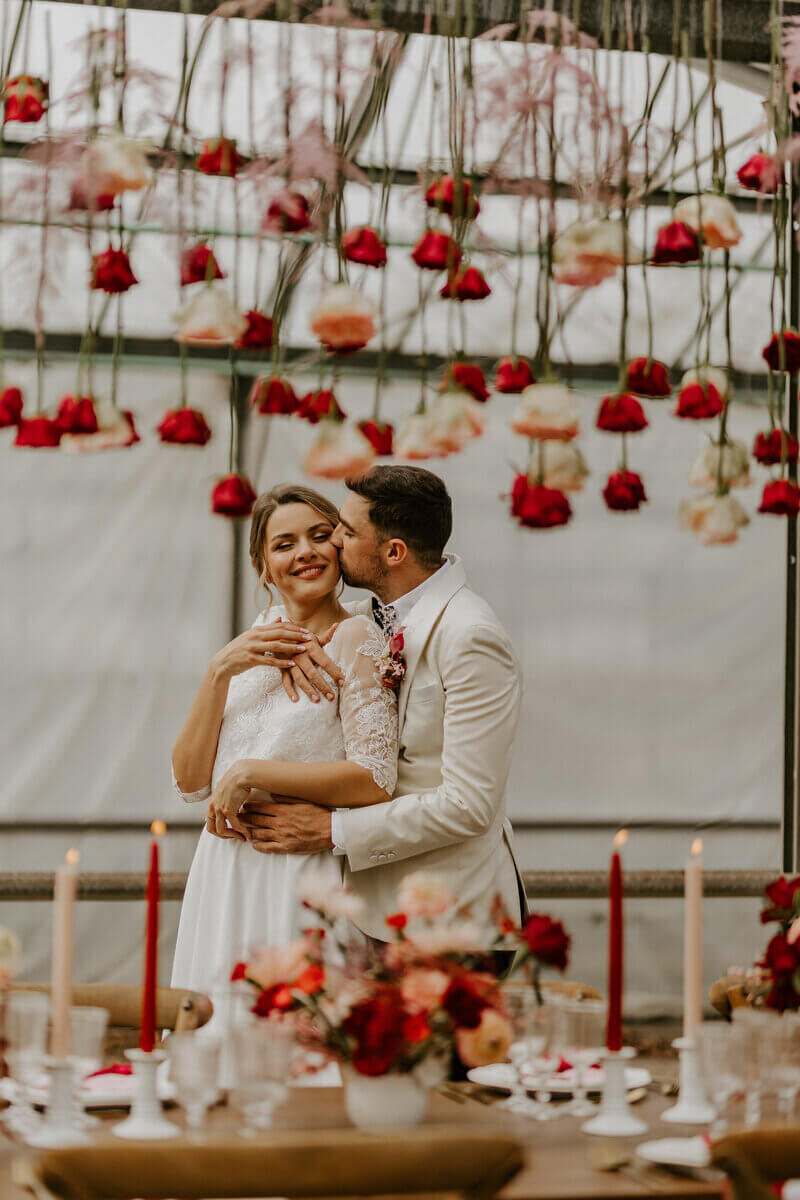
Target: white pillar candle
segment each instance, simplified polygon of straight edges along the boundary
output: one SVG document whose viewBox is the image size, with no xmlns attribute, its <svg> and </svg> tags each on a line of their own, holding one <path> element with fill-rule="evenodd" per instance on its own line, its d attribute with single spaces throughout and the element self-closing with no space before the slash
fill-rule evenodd
<svg viewBox="0 0 800 1200">
<path fill-rule="evenodd" d="M 702 841 L 698 838 L 692 844 L 691 856 L 685 867 L 684 946 L 684 1013 L 683 1034 L 686 1039 L 694 1039 L 697 1027 L 702 1019 L 702 906 L 703 886 Z"/>
<path fill-rule="evenodd" d="M 64 865 L 56 870 L 53 907 L 52 942 L 51 1009 L 52 1013 L 51 1053 L 54 1058 L 63 1059 L 70 1053 L 69 1011 L 71 1002 L 74 909 L 77 886 L 77 867 L 79 852 L 74 848 L 66 853 Z"/>
</svg>

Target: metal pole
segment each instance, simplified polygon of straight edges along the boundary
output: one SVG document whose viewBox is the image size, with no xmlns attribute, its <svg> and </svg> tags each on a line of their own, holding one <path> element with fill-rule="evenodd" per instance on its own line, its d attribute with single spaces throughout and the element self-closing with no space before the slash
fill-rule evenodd
<svg viewBox="0 0 800 1200">
<path fill-rule="evenodd" d="M 798 629 L 798 523 L 796 517 L 788 517 L 787 524 L 786 570 L 784 757 L 782 843 L 782 869 L 795 874 L 800 868 L 800 793 L 798 789 Z M 790 327 L 797 329 L 800 318 L 800 253 L 798 249 L 798 222 L 795 210 L 799 193 L 797 171 L 793 165 L 788 186 L 789 206 L 787 264 L 790 288 L 788 320 Z M 797 378 L 788 374 L 786 403 L 788 431 L 795 438 L 798 434 Z M 789 480 L 797 483 L 797 464 L 789 462 Z M 800 132 L 800 122 L 792 117 L 792 134 Z"/>
</svg>

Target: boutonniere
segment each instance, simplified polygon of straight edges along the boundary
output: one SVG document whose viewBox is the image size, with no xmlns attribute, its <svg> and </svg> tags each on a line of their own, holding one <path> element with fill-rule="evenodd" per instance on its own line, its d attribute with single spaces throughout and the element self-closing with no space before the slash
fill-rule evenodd
<svg viewBox="0 0 800 1200">
<path fill-rule="evenodd" d="M 378 660 L 378 667 L 382 687 L 394 691 L 399 690 L 406 673 L 406 662 L 404 652 L 404 627 L 401 627 L 388 639 Z"/>
</svg>

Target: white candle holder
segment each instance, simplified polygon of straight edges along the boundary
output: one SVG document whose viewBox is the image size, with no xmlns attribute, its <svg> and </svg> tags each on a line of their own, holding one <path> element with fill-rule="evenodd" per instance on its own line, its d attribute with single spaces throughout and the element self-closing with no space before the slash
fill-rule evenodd
<svg viewBox="0 0 800 1200">
<path fill-rule="evenodd" d="M 165 1118 L 157 1092 L 157 1068 L 168 1057 L 164 1051 L 156 1050 L 148 1053 L 137 1049 L 126 1051 L 126 1056 L 133 1065 L 134 1079 L 134 1090 L 130 1116 L 113 1127 L 111 1131 L 115 1136 L 132 1140 L 162 1140 L 180 1136 L 180 1128 Z"/>
<path fill-rule="evenodd" d="M 606 1137 L 627 1137 L 636 1136 L 645 1132 L 647 1128 L 646 1123 L 632 1113 L 628 1102 L 625 1072 L 627 1062 L 635 1056 L 635 1050 L 630 1047 L 624 1047 L 618 1052 L 605 1051 L 603 1058 L 604 1080 L 600 1108 L 597 1116 L 593 1117 L 581 1127 L 583 1132 Z"/>
<path fill-rule="evenodd" d="M 74 1092 L 74 1071 L 71 1063 L 64 1059 L 49 1059 L 46 1063 L 49 1075 L 49 1088 L 46 1112 L 38 1127 L 25 1135 L 26 1144 L 42 1148 L 58 1148 L 84 1144 L 89 1140 L 80 1127 Z"/>
<path fill-rule="evenodd" d="M 692 1038 L 681 1037 L 673 1041 L 672 1046 L 679 1052 L 679 1096 L 676 1104 L 664 1112 L 661 1119 L 669 1123 L 692 1124 L 708 1124 L 714 1119 L 715 1110 L 706 1098 L 704 1082 L 702 1077 L 696 1043 Z"/>
</svg>

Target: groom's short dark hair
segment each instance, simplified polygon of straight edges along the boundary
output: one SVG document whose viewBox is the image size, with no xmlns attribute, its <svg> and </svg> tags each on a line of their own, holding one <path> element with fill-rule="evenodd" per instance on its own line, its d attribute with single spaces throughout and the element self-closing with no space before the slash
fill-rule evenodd
<svg viewBox="0 0 800 1200">
<path fill-rule="evenodd" d="M 423 468 L 403 465 L 375 466 L 360 478 L 346 481 L 347 488 L 369 502 L 369 518 L 383 540 L 395 537 L 403 540 L 422 566 L 435 569 L 441 563 L 443 551 L 452 531 L 452 503 L 444 483 L 437 475 Z"/>
</svg>

